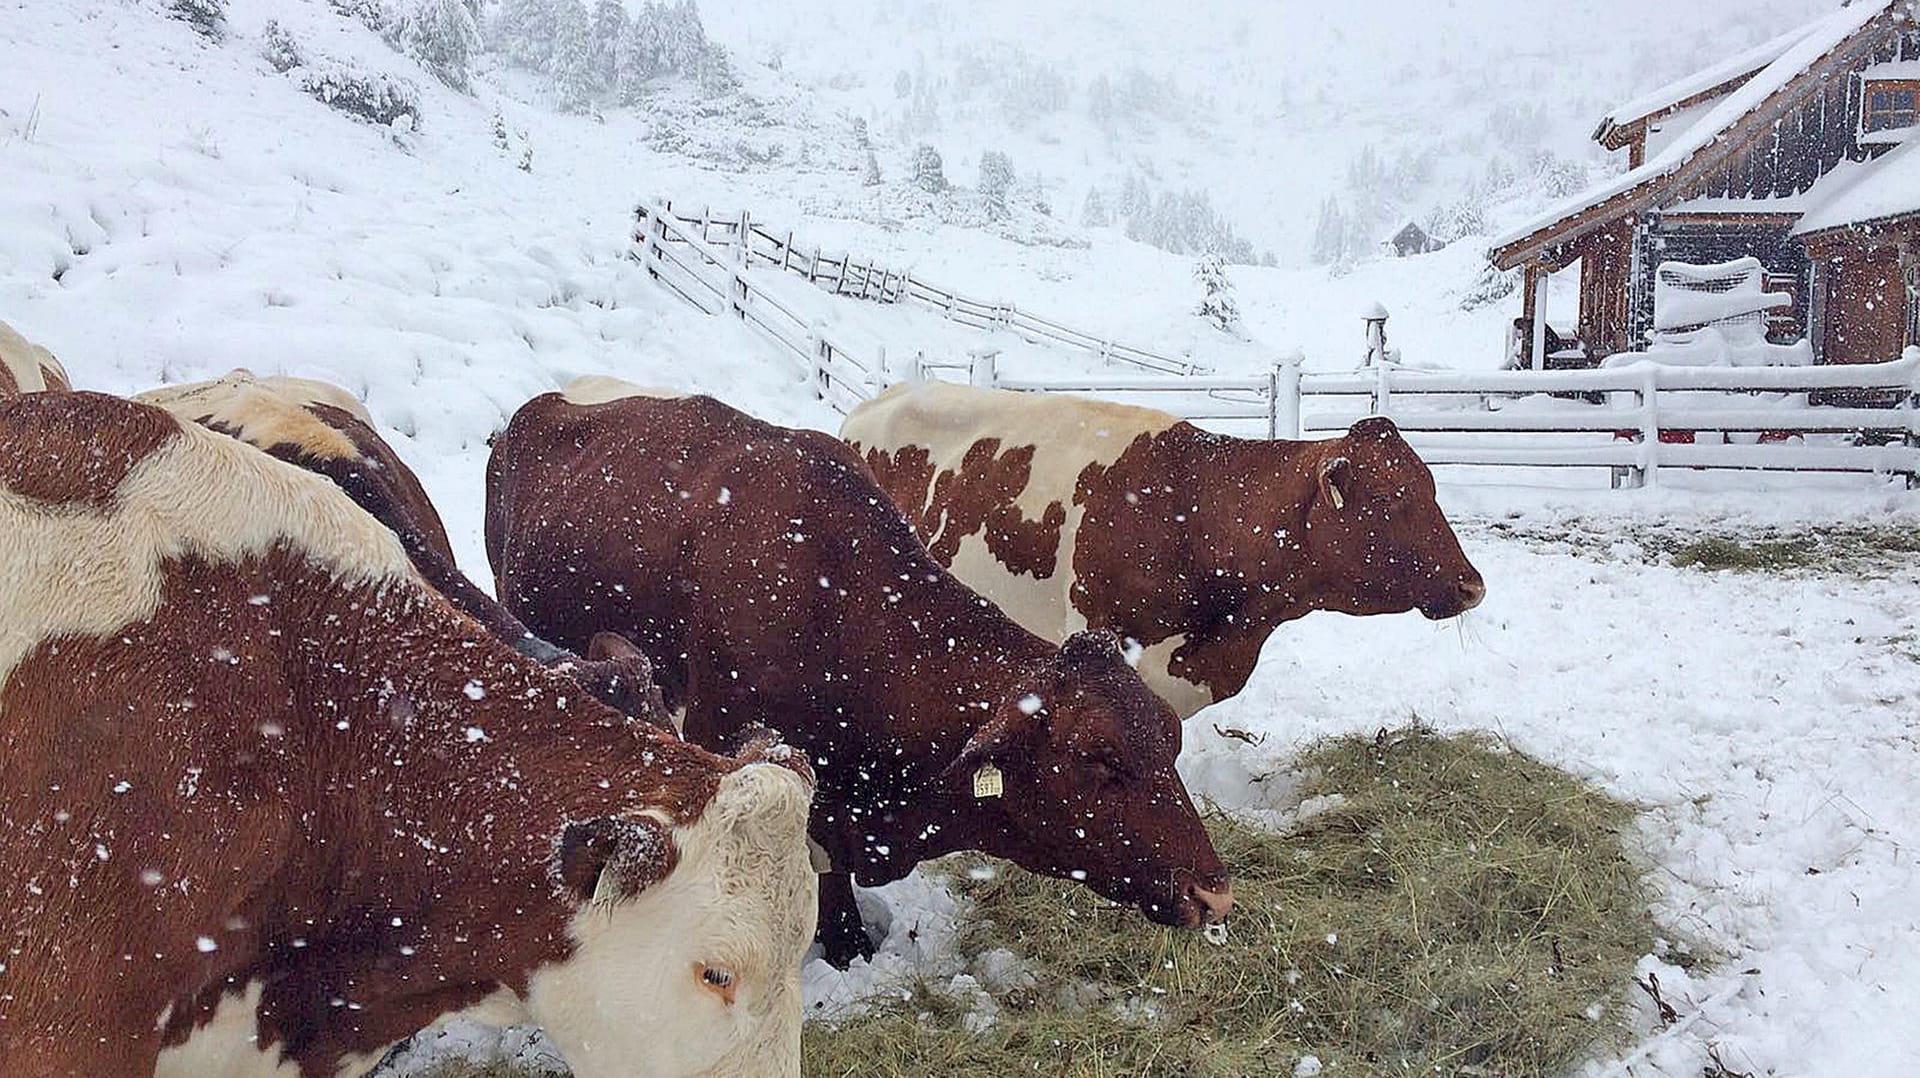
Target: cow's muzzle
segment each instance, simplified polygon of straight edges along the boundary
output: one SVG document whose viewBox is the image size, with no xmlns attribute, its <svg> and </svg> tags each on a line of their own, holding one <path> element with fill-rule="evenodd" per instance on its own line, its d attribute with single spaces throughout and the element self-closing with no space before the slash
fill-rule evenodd
<svg viewBox="0 0 1920 1078">
<path fill-rule="evenodd" d="M 1224 921 L 1233 906 L 1230 878 L 1223 876 L 1206 881 L 1190 880 L 1184 885 L 1177 906 L 1181 927 L 1195 929 Z"/>
<path fill-rule="evenodd" d="M 1438 597 L 1420 605 L 1421 614 L 1430 620 L 1440 620 L 1457 616 L 1478 606 L 1485 597 L 1486 587 L 1482 578 L 1476 574 L 1461 580 Z"/>
</svg>

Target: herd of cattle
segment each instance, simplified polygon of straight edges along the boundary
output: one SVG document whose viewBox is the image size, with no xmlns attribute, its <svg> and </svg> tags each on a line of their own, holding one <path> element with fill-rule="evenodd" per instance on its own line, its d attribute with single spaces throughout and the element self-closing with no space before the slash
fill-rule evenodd
<svg viewBox="0 0 1920 1078">
<path fill-rule="evenodd" d="M 800 964 L 814 941 L 840 966 L 874 950 L 852 893 L 955 850 L 984 850 L 1191 929 L 1227 916 L 1232 885 L 1175 767 L 1185 715 L 1241 689 L 1272 627 L 1316 609 L 1456 616 L 1485 591 L 1434 502 L 1431 476 L 1386 420 L 1363 421 L 1341 439 L 1304 443 L 1226 439 L 1148 410 L 928 384 L 898 386 L 848 417 L 843 438 L 767 424 L 716 401 L 591 378 L 526 403 L 494 440 L 486 477 L 485 541 L 498 599 L 460 573 L 439 515 L 357 399 L 325 383 L 247 374 L 125 398 L 72 390 L 55 357 L 0 324 L 0 923 L 0 1074 L 330 1075 L 364 1073 L 407 1037 L 455 1015 L 542 1025 L 578 1075 L 799 1074 Z"/>
</svg>

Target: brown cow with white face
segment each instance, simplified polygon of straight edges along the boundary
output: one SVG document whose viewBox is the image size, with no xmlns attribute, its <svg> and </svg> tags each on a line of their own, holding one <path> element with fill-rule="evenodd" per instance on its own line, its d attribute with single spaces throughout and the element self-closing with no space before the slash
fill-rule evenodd
<svg viewBox="0 0 1920 1078">
<path fill-rule="evenodd" d="M 456 1012 L 541 1023 L 580 1076 L 799 1074 L 799 962 L 812 936 L 816 892 L 804 838 L 810 788 L 799 756 L 762 741 L 737 760 L 714 755 L 587 699 L 572 682 L 518 655 L 421 583 L 396 538 L 324 480 L 155 408 L 85 392 L 0 400 L 0 855 L 0 1074 L 51 1076 L 364 1074 L 390 1045 Z"/>
<path fill-rule="evenodd" d="M 29 341 L 5 322 L 0 321 L 0 398 L 31 392 L 69 390 L 70 384 L 64 369 L 50 351 Z"/>
<path fill-rule="evenodd" d="M 359 400 L 340 387 L 312 380 L 279 376 L 260 378 L 243 369 L 213 381 L 166 387 L 137 395 L 136 400 L 170 410 L 175 416 L 234 437 L 287 462 L 329 478 L 362 508 L 395 532 L 421 575 L 458 607 L 525 655 L 566 672 L 597 698 L 632 715 L 667 726 L 647 658 L 625 640 L 607 633 L 587 642 L 585 659 L 542 640 L 459 570 L 442 521 L 416 476 L 375 430 L 371 416 Z"/>
<path fill-rule="evenodd" d="M 848 869 L 868 886 L 898 879 L 920 861 L 963 849 L 979 848 L 1044 873 L 1075 879 L 1164 923 L 1194 926 L 1223 917 L 1231 903 L 1228 879 L 1174 766 L 1181 739 L 1180 723 L 1124 662 L 1110 634 L 1084 633 L 1057 647 L 1026 631 L 934 563 L 848 446 L 826 434 L 770 426 L 708 397 L 670 397 L 594 378 L 528 402 L 496 439 L 488 473 L 487 544 L 504 602 L 537 630 L 565 644 L 604 630 L 628 635 L 660 660 L 656 672 L 670 704 L 685 707 L 687 735 L 710 745 L 725 744 L 742 726 L 774 715 L 821 775 L 811 833 L 835 866 L 822 880 L 821 942 L 837 965 L 873 951 L 855 908 Z"/>
<path fill-rule="evenodd" d="M 1249 440 L 1208 433 L 1163 412 L 1072 397 L 1013 393 L 924 381 L 897 385 L 850 413 L 841 430 L 938 560 L 1033 632 L 1057 641 L 1089 627 L 1109 630 L 1143 648 L 1137 666 L 1144 678 L 1183 717 L 1242 689 L 1272 628 L 1318 609 L 1365 615 L 1417 609 L 1430 619 L 1456 616 L 1480 603 L 1485 587 L 1434 500 L 1432 475 L 1387 418 L 1362 419 L 1342 438 L 1308 442 Z"/>
</svg>

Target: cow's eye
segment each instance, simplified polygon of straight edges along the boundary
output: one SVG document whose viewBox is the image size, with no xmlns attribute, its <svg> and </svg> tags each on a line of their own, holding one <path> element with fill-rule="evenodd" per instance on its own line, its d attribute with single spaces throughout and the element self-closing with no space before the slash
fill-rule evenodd
<svg viewBox="0 0 1920 1078">
<path fill-rule="evenodd" d="M 697 968 L 703 987 L 719 996 L 726 1004 L 731 1005 L 735 1002 L 736 990 L 736 976 L 733 971 L 724 967 L 703 964 L 699 964 Z"/>
<path fill-rule="evenodd" d="M 1117 760 L 1109 756 L 1102 755 L 1091 757 L 1088 762 L 1089 769 L 1097 781 L 1104 782 L 1118 781 L 1124 774 Z"/>
</svg>

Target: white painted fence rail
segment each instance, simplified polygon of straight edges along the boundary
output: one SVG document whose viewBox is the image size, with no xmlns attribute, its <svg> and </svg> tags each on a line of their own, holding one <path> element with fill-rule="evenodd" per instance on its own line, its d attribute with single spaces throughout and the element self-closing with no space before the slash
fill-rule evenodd
<svg viewBox="0 0 1920 1078">
<path fill-rule="evenodd" d="M 669 242 L 694 234 L 709 245 L 724 245 L 744 252 L 745 265 L 767 264 L 800 275 L 813 284 L 835 294 L 886 303 L 913 302 L 940 313 L 945 318 L 982 329 L 1010 331 L 1030 343 L 1055 343 L 1097 356 L 1104 362 L 1117 363 L 1163 374 L 1190 375 L 1207 370 L 1189 356 L 1171 356 L 1127 344 L 1046 318 L 1007 302 L 976 299 L 931 284 L 905 271 L 894 271 L 844 253 L 824 252 L 816 246 L 808 250 L 796 245 L 793 232 L 776 230 L 754 221 L 749 213 L 717 216 L 704 205 L 698 215 L 676 210 L 670 200 L 657 207 L 641 206 L 637 212 L 644 230 L 647 215 L 658 213 L 679 226 L 664 233 Z"/>
<path fill-rule="evenodd" d="M 1920 350 L 1911 348 L 1903 359 L 1878 364 L 1752 368 L 1677 367 L 1645 362 L 1622 367 L 1573 371 L 1422 371 L 1383 365 L 1355 372 L 1301 372 L 1298 357 L 1284 359 L 1263 376 L 1019 379 L 999 376 L 992 352 L 975 353 L 965 378 L 971 384 L 1025 392 L 1059 392 L 1136 399 L 1197 422 L 1216 420 L 1264 422 L 1267 437 L 1333 436 L 1369 414 L 1391 417 L 1430 465 L 1608 468 L 1614 486 L 1654 484 L 1661 468 L 1724 469 L 1790 472 L 1855 472 L 1903 475 L 1913 487 L 1920 467 Z M 1882 406 L 1809 404 L 1805 395 L 1839 392 L 1872 397 Z M 1666 441 L 1679 431 L 1700 440 L 1691 444 Z M 1753 440 L 1719 443 L 1728 432 Z M 1806 444 L 1807 436 L 1831 438 L 1831 444 Z"/>
</svg>

